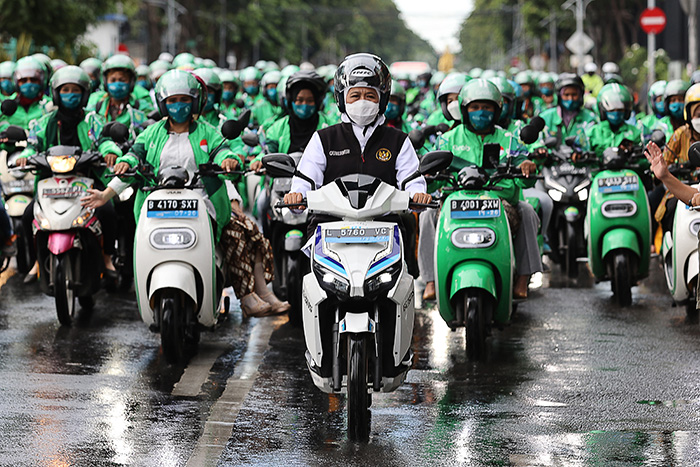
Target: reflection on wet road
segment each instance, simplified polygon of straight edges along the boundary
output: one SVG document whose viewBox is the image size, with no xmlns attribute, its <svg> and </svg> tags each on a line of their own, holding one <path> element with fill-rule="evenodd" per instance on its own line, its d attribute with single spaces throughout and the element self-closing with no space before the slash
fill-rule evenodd
<svg viewBox="0 0 700 467">
<path fill-rule="evenodd" d="M 418 311 L 414 341 L 415 361 L 406 383 L 394 393 L 373 395 L 370 443 L 362 445 L 347 441 L 344 397 L 324 395 L 314 387 L 305 367 L 303 332 L 286 324 L 285 319 L 242 320 L 237 310 L 218 331 L 203 334 L 199 352 L 185 369 L 168 366 L 159 353 L 159 339 L 142 325 L 132 297 L 101 294 L 91 317 L 73 328 L 63 329 L 57 323 L 52 300 L 13 276 L 0 290 L 0 426 L 5 436 L 0 439 L 0 465 L 331 465 L 386 465 L 643 466 L 695 465 L 700 457 L 700 325 L 686 321 L 683 308 L 672 308 L 656 268 L 649 279 L 634 291 L 634 306 L 618 310 L 611 299 L 608 284 L 595 284 L 583 274 L 577 283 L 556 282 L 557 273 L 546 275 L 544 285 L 519 307 L 511 325 L 493 332 L 486 358 L 474 363 L 465 358 L 463 333 L 450 331 L 433 307 Z"/>
</svg>

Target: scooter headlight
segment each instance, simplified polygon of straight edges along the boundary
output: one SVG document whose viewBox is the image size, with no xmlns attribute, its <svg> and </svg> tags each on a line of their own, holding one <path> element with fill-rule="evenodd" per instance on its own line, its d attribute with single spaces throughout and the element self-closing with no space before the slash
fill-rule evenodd
<svg viewBox="0 0 700 467">
<path fill-rule="evenodd" d="M 700 230 L 700 219 L 695 219 L 690 223 L 689 228 L 690 234 L 696 237 L 697 237 Z"/>
<path fill-rule="evenodd" d="M 315 260 L 313 263 L 313 271 L 322 289 L 331 294 L 341 299 L 349 298 L 350 284 L 348 280 L 339 276 Z"/>
<path fill-rule="evenodd" d="M 196 234 L 192 229 L 186 228 L 160 228 L 153 231 L 150 236 L 150 243 L 154 248 L 163 250 L 172 249 L 186 249 L 191 247 L 195 244 L 196 238 Z"/>
<path fill-rule="evenodd" d="M 584 188 L 577 192 L 578 197 L 580 201 L 586 201 L 588 197 L 588 189 L 586 188 Z"/>
<path fill-rule="evenodd" d="M 544 181 L 546 186 L 562 193 L 566 193 L 567 189 L 562 185 L 549 176 L 545 176 L 545 177 Z"/>
<path fill-rule="evenodd" d="M 563 194 L 563 193 L 557 190 L 553 189 L 549 189 L 548 192 L 549 196 L 551 197 L 553 201 L 557 202 L 561 201 Z"/>
<path fill-rule="evenodd" d="M 603 203 L 601 207 L 601 211 L 604 217 L 609 218 L 632 217 L 637 211 L 637 205 L 634 201 L 628 200 L 611 200 Z"/>
<path fill-rule="evenodd" d="M 89 220 L 93 215 L 93 209 L 85 209 L 72 221 L 72 227 L 77 228 L 84 227 Z"/>
<path fill-rule="evenodd" d="M 68 155 L 64 155 L 60 156 L 47 156 L 46 159 L 53 173 L 66 173 L 72 171 L 76 164 L 77 160 L 76 156 Z"/>
<path fill-rule="evenodd" d="M 451 238 L 452 243 L 455 247 L 464 249 L 469 248 L 484 248 L 492 246 L 496 239 L 496 235 L 494 231 L 488 228 L 461 228 L 453 231 Z"/>
<path fill-rule="evenodd" d="M 46 230 L 50 229 L 50 223 L 48 219 L 39 211 L 35 211 L 34 216 L 35 214 L 35 218 L 39 225 L 42 230 Z"/>
</svg>

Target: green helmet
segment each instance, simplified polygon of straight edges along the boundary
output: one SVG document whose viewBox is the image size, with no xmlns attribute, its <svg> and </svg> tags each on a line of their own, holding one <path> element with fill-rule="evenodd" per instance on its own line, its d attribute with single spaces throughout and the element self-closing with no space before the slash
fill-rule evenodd
<svg viewBox="0 0 700 467">
<path fill-rule="evenodd" d="M 229 82 L 233 83 L 237 86 L 240 86 L 240 82 L 234 71 L 230 70 L 224 70 L 219 73 L 219 78 L 223 85 L 223 83 L 225 83 Z"/>
<path fill-rule="evenodd" d="M 277 85 L 277 95 L 278 103 L 281 108 L 285 109 L 287 108 L 285 91 L 286 93 L 286 84 L 289 78 L 289 76 L 282 75 Z"/>
<path fill-rule="evenodd" d="M 32 56 L 27 56 L 17 60 L 14 73 L 14 82 L 17 87 L 19 79 L 28 78 L 36 78 L 41 82 L 42 88 L 45 87 L 47 82 L 46 77 L 46 68 L 41 62 Z"/>
<path fill-rule="evenodd" d="M 12 79 L 14 74 L 15 68 L 15 63 L 12 61 L 3 61 L 5 62 L 0 63 L 0 78 L 8 78 Z"/>
<path fill-rule="evenodd" d="M 601 120 L 606 120 L 606 112 L 618 109 L 625 109 L 625 115 L 624 119 L 626 120 L 630 117 L 633 103 L 633 97 L 629 90 L 623 85 L 616 83 L 610 83 L 602 87 L 597 97 L 597 103 Z"/>
<path fill-rule="evenodd" d="M 260 80 L 260 84 L 263 88 L 270 84 L 278 84 L 281 77 L 281 72 L 274 70 L 265 73 Z"/>
<path fill-rule="evenodd" d="M 436 71 L 433 75 L 430 81 L 430 84 L 433 88 L 440 85 L 443 80 L 445 79 L 446 75 L 447 74 L 441 71 Z"/>
<path fill-rule="evenodd" d="M 504 101 L 507 99 L 511 102 L 515 99 L 515 91 L 513 87 L 506 78 L 500 77 L 497 76 L 489 80 L 497 87 L 503 97 Z"/>
<path fill-rule="evenodd" d="M 211 91 L 217 94 L 217 99 L 220 94 L 222 89 L 222 83 L 219 77 L 212 69 L 206 68 L 197 68 L 193 73 L 202 79 L 207 87 L 207 91 Z"/>
<path fill-rule="evenodd" d="M 551 74 L 547 73 L 542 73 L 537 77 L 536 84 L 539 86 L 543 84 L 550 84 L 554 85 L 556 80 L 555 79 Z"/>
<path fill-rule="evenodd" d="M 666 101 L 672 96 L 679 95 L 684 96 L 690 86 L 690 83 L 686 81 L 680 79 L 676 79 L 667 82 L 664 93 L 664 101 Z"/>
<path fill-rule="evenodd" d="M 247 67 L 241 71 L 239 75 L 239 79 L 243 82 L 248 81 L 260 81 L 261 77 L 261 72 L 257 68 L 253 67 Z"/>
<path fill-rule="evenodd" d="M 276 62 L 272 61 L 268 61 L 266 65 L 263 69 L 263 73 L 267 73 L 273 71 L 280 71 L 280 67 L 279 66 Z"/>
<path fill-rule="evenodd" d="M 478 67 L 475 67 L 470 70 L 468 74 L 471 78 L 479 78 L 483 72 L 483 69 Z"/>
<path fill-rule="evenodd" d="M 211 69 L 216 67 L 217 65 L 215 61 L 211 59 L 207 58 L 205 59 L 203 59 L 201 65 L 202 68 L 207 68 Z"/>
<path fill-rule="evenodd" d="M 497 75 L 496 71 L 491 69 L 485 69 L 479 77 L 480 78 L 489 80 Z"/>
<path fill-rule="evenodd" d="M 291 64 L 286 66 L 281 70 L 281 75 L 284 76 L 288 77 L 300 70 L 299 66 Z"/>
<path fill-rule="evenodd" d="M 149 66 L 149 76 L 152 82 L 156 82 L 164 73 L 168 71 L 171 67 L 170 63 L 164 60 L 159 59 L 152 62 Z"/>
<path fill-rule="evenodd" d="M 81 88 L 82 92 L 80 107 L 86 107 L 89 98 L 91 87 L 91 81 L 87 73 L 80 67 L 71 65 L 67 65 L 57 70 L 51 77 L 50 84 L 52 98 L 54 105 L 59 106 L 61 102 L 59 94 L 60 87 L 66 84 L 76 84 Z"/>
<path fill-rule="evenodd" d="M 465 84 L 460 92 L 459 97 L 460 108 L 462 116 L 462 122 L 466 125 L 469 130 L 474 131 L 469 118 L 467 109 L 470 103 L 478 101 L 484 101 L 492 103 L 496 108 L 494 113 L 494 117 L 492 125 L 495 125 L 499 120 L 502 107 L 503 99 L 498 87 L 490 81 L 483 79 L 473 79 Z"/>
<path fill-rule="evenodd" d="M 195 69 L 195 56 L 190 53 L 184 52 L 175 56 L 172 63 L 172 68 L 189 69 Z"/>
<path fill-rule="evenodd" d="M 102 61 L 97 58 L 93 57 L 89 57 L 81 62 L 79 66 L 89 75 L 93 75 L 99 79 L 102 65 Z"/>
<path fill-rule="evenodd" d="M 647 97 L 647 101 L 648 105 L 652 110 L 652 112 L 655 112 L 654 105 L 656 98 L 665 96 L 665 91 L 667 83 L 665 80 L 660 80 L 653 83 L 649 88 Z"/>
<path fill-rule="evenodd" d="M 44 68 L 45 72 L 44 77 L 44 87 L 48 87 L 49 80 L 54 70 L 53 70 L 50 57 L 45 54 L 41 53 L 36 53 L 31 56 L 36 59 L 41 63 Z"/>
<path fill-rule="evenodd" d="M 147 65 L 141 64 L 136 67 L 135 70 L 137 77 L 148 77 L 149 73 L 149 68 Z"/>
<path fill-rule="evenodd" d="M 517 74 L 514 79 L 515 82 L 520 85 L 528 85 L 533 86 L 534 84 L 534 80 L 531 73 L 530 72 L 526 70 L 527 71 L 522 71 Z"/>
<path fill-rule="evenodd" d="M 106 60 L 102 65 L 102 77 L 103 83 L 107 83 L 107 75 L 110 71 L 117 70 L 125 71 L 130 76 L 129 81 L 129 92 L 131 93 L 134 89 L 136 78 L 136 73 L 134 61 L 129 56 L 122 54 L 116 54 Z"/>
<path fill-rule="evenodd" d="M 206 99 L 205 94 L 199 81 L 192 73 L 182 70 L 170 70 L 162 75 L 156 84 L 155 91 L 156 99 L 159 111 L 164 118 L 168 114 L 165 102 L 168 97 L 176 95 L 185 95 L 193 98 L 193 104 L 192 111 L 193 115 L 198 114 L 203 107 Z"/>
</svg>

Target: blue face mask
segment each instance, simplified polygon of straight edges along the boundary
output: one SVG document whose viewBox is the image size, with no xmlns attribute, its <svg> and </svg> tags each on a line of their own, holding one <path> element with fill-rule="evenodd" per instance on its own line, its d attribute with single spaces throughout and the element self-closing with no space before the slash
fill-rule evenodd
<svg viewBox="0 0 700 467">
<path fill-rule="evenodd" d="M 222 94 L 222 100 L 228 102 L 233 100 L 234 96 L 234 95 L 233 91 L 223 91 Z"/>
<path fill-rule="evenodd" d="M 215 103 L 216 97 L 214 93 L 208 93 L 207 96 L 207 100 L 204 109 L 205 113 L 213 109 Z"/>
<path fill-rule="evenodd" d="M 150 81 L 146 80 L 139 80 L 135 83 L 138 85 L 146 89 L 150 89 Z"/>
<path fill-rule="evenodd" d="M 485 129 L 492 124 L 494 117 L 494 112 L 486 110 L 481 110 L 477 111 L 472 111 L 468 113 L 470 122 L 473 128 L 477 131 L 481 131 Z"/>
<path fill-rule="evenodd" d="M 3 93 L 8 94 L 15 92 L 15 87 L 13 81 L 9 79 L 5 79 L 5 80 L 0 81 L 0 89 L 1 89 Z"/>
<path fill-rule="evenodd" d="M 247 94 L 253 96 L 257 95 L 259 91 L 259 87 L 257 86 L 245 86 L 244 89 Z"/>
<path fill-rule="evenodd" d="M 539 90 L 540 94 L 544 96 L 549 96 L 553 95 L 554 90 L 552 88 L 546 87 L 540 87 Z"/>
<path fill-rule="evenodd" d="M 683 113 L 684 103 L 680 102 L 674 102 L 676 103 L 671 103 L 669 106 L 669 112 L 671 116 L 677 119 L 683 119 Z"/>
<path fill-rule="evenodd" d="M 123 99 L 128 96 L 129 92 L 129 83 L 121 82 L 114 82 L 107 85 L 107 90 L 111 97 L 115 98 L 115 99 L 119 100 Z"/>
<path fill-rule="evenodd" d="M 606 117 L 607 119 L 613 127 L 617 127 L 621 125 L 623 123 L 624 119 L 624 111 L 608 111 L 610 112 L 606 112 Z"/>
<path fill-rule="evenodd" d="M 277 104 L 277 99 L 278 95 L 277 90 L 276 88 L 270 88 L 266 90 L 266 94 L 269 100 Z"/>
<path fill-rule="evenodd" d="M 20 85 L 19 90 L 20 94 L 28 99 L 32 99 L 36 98 L 39 94 L 41 90 L 41 86 L 39 84 L 28 82 Z"/>
<path fill-rule="evenodd" d="M 64 108 L 69 109 L 74 109 L 78 108 L 81 103 L 82 93 L 59 93 L 61 104 Z"/>
<path fill-rule="evenodd" d="M 333 85 L 329 86 L 329 91 L 330 93 L 334 93 L 335 89 L 335 87 L 336 86 Z"/>
<path fill-rule="evenodd" d="M 177 103 L 165 104 L 169 115 L 176 123 L 184 123 L 189 119 L 192 112 L 192 103 L 180 102 L 175 102 Z"/>
<path fill-rule="evenodd" d="M 393 120 L 399 117 L 399 110 L 400 110 L 398 105 L 391 102 L 389 102 L 386 109 L 385 114 L 386 119 L 391 120 Z"/>
<path fill-rule="evenodd" d="M 568 111 L 575 111 L 579 110 L 581 106 L 581 102 L 578 100 L 563 100 L 562 99 L 561 104 L 564 109 Z"/>
<path fill-rule="evenodd" d="M 654 109 L 657 116 L 663 116 L 665 113 L 665 104 L 663 100 L 654 103 Z"/>
<path fill-rule="evenodd" d="M 292 108 L 296 116 L 302 120 L 306 120 L 310 118 L 314 115 L 316 109 L 314 105 L 304 104 L 299 104 L 293 103 Z"/>
</svg>

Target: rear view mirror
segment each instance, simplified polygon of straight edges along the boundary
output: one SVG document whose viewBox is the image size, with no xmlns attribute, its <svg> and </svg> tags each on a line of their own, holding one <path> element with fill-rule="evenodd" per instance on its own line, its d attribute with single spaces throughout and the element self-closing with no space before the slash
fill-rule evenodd
<svg viewBox="0 0 700 467">
<path fill-rule="evenodd" d="M 221 132 L 225 139 L 230 140 L 236 139 L 241 133 L 246 126 L 241 126 L 240 122 L 236 120 L 228 120 L 222 125 Z"/>
<path fill-rule="evenodd" d="M 424 155 L 420 163 L 420 173 L 424 175 L 427 174 L 435 174 L 448 168 L 453 160 L 453 154 L 449 151 L 433 151 Z"/>
<path fill-rule="evenodd" d="M 13 99 L 10 99 L 3 101 L 1 105 L 0 106 L 0 110 L 4 116 L 12 116 L 16 111 L 18 107 L 18 106 L 17 102 Z"/>
<path fill-rule="evenodd" d="M 291 177 L 295 175 L 296 170 L 296 166 L 293 159 L 289 155 L 281 153 L 272 153 L 262 157 L 261 161 L 267 173 L 274 177 Z"/>
<path fill-rule="evenodd" d="M 246 133 L 241 136 L 243 143 L 250 147 L 255 147 L 259 145 L 259 138 L 257 134 L 253 132 L 248 132 Z"/>
<path fill-rule="evenodd" d="M 555 149 L 557 146 L 558 141 L 556 137 L 552 136 L 546 138 L 544 143 L 546 148 L 551 149 Z"/>
<path fill-rule="evenodd" d="M 700 142 L 694 142 L 690 147 L 688 153 L 689 162 L 693 167 L 700 168 Z"/>
<path fill-rule="evenodd" d="M 665 146 L 666 142 L 666 137 L 663 131 L 658 129 L 652 132 L 650 137 L 650 141 L 655 143 L 658 147 L 662 148 Z"/>
<path fill-rule="evenodd" d="M 104 127 L 110 133 L 108 133 L 114 142 L 119 143 L 125 143 L 128 139 L 129 134 L 128 127 L 122 123 L 116 122 L 112 122 Z"/>
</svg>

